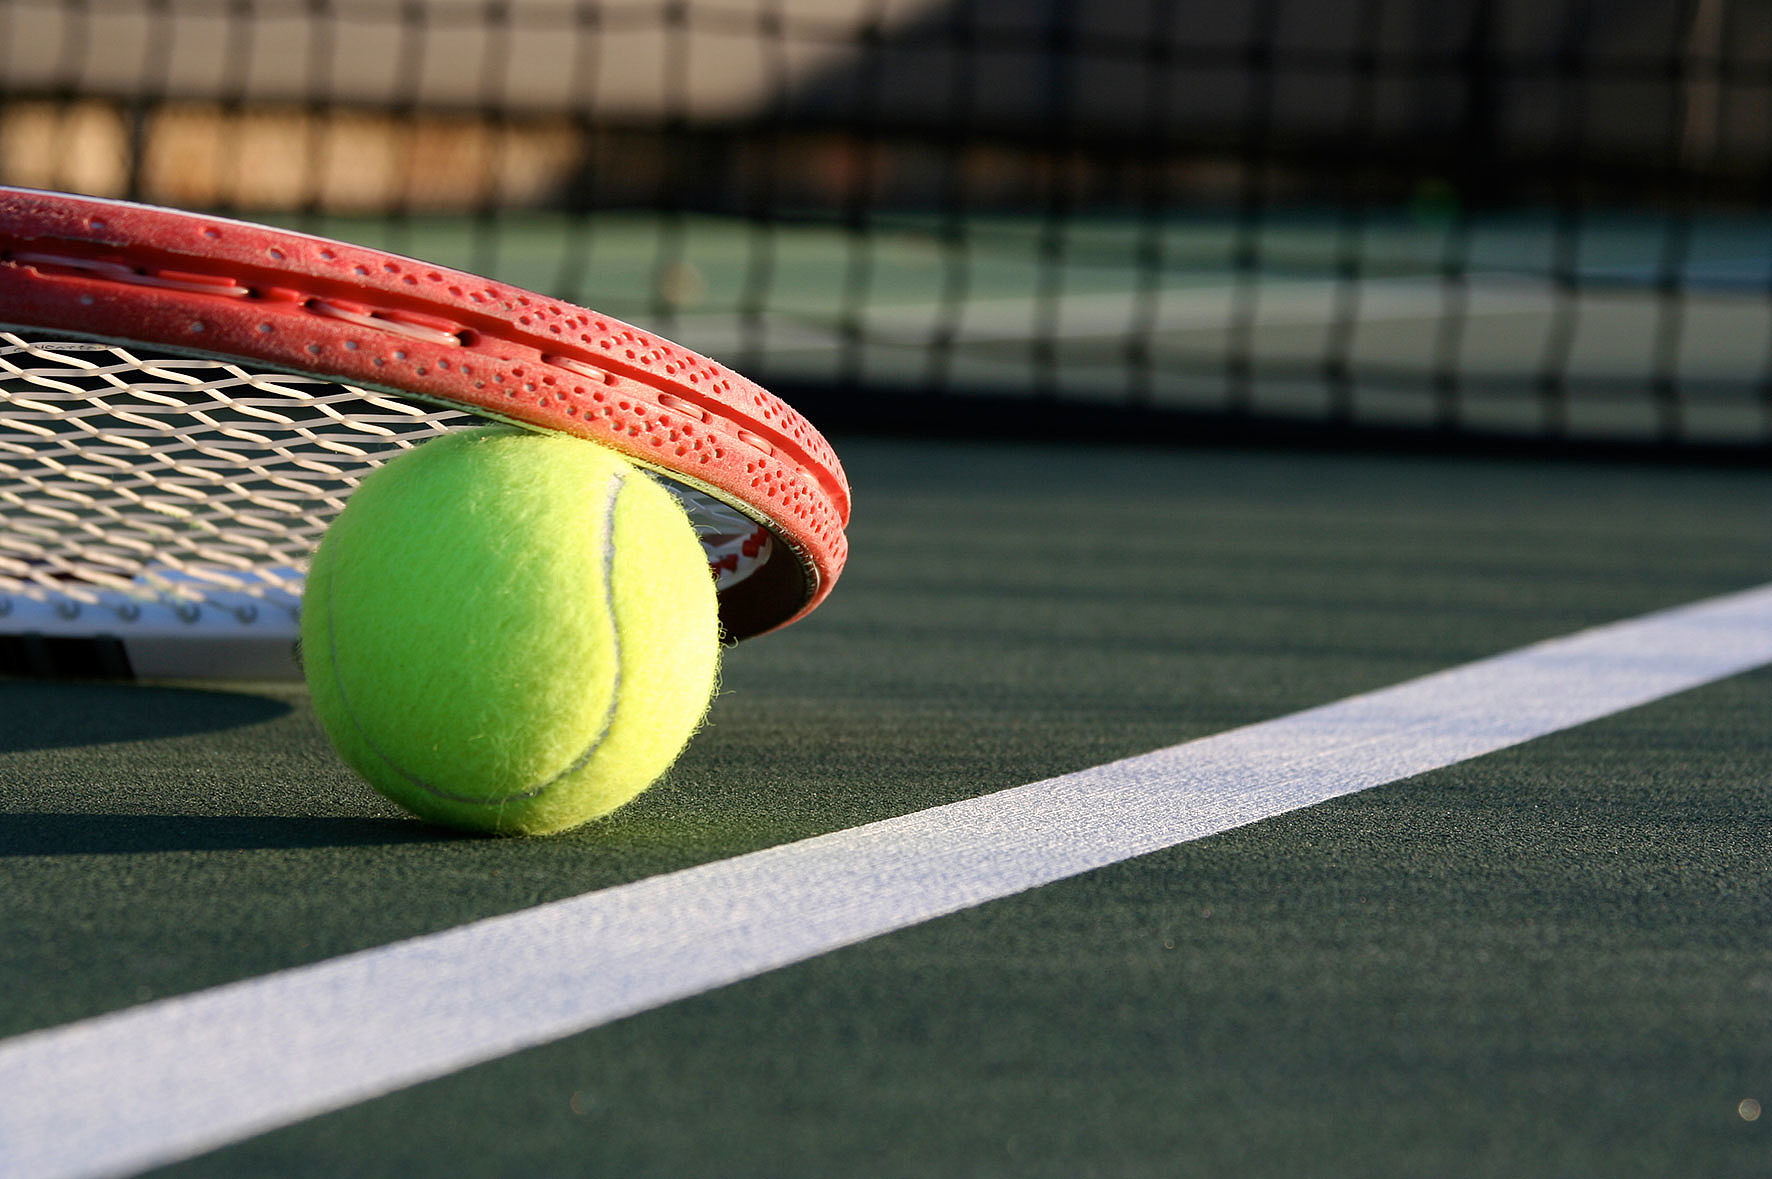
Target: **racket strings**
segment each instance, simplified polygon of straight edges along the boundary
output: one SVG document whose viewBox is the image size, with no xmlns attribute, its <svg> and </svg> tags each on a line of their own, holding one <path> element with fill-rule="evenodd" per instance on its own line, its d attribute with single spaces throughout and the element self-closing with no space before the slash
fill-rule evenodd
<svg viewBox="0 0 1772 1179">
<path fill-rule="evenodd" d="M 225 360 L 155 357 L 121 346 L 53 340 L 0 331 L 0 593 L 99 604 L 124 594 L 196 602 L 246 593 L 299 594 L 308 556 L 357 483 L 390 456 L 479 418 L 317 378 L 259 371 Z"/>
<path fill-rule="evenodd" d="M 258 370 L 237 361 L 148 354 L 128 347 L 0 331 L 0 617 L 11 594 L 77 609 L 96 606 L 115 613 L 145 599 L 240 609 L 243 595 L 292 605 L 299 598 L 310 554 L 356 485 L 390 457 L 451 430 L 484 422 L 475 415 L 313 377 Z M 775 541 L 768 529 L 709 494 L 669 483 L 691 516 L 721 590 L 743 580 L 770 559 Z"/>
</svg>

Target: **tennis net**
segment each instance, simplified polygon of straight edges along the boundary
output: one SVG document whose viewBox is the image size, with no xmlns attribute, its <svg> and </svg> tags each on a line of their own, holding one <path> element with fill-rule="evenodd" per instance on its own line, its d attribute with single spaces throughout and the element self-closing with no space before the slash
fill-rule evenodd
<svg viewBox="0 0 1772 1179">
<path fill-rule="evenodd" d="M 825 422 L 1005 420 L 1332 432 L 1762 449 L 1772 433 L 1772 9 L 1723 0 L 611 0 L 0 0 L 0 181 L 235 213 L 379 246 L 492 275 L 646 324 L 784 389 Z"/>
</svg>

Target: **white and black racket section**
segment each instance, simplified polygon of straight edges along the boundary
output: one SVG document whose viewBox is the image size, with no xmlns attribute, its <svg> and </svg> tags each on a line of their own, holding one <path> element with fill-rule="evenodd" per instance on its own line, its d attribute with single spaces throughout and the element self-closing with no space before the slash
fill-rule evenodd
<svg viewBox="0 0 1772 1179">
<path fill-rule="evenodd" d="M 299 598 L 285 590 L 262 593 L 212 591 L 201 600 L 138 597 L 117 590 L 85 596 L 0 594 L 0 674 L 53 679 L 192 679 L 299 680 Z"/>
</svg>

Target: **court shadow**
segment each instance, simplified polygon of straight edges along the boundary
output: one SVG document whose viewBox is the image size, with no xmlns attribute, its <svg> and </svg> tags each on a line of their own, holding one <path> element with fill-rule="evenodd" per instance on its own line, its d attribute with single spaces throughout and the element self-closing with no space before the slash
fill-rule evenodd
<svg viewBox="0 0 1772 1179">
<path fill-rule="evenodd" d="M 0 753 L 97 745 L 152 738 L 174 737 L 237 728 L 271 720 L 289 713 L 293 707 L 286 701 L 245 691 L 212 691 L 203 689 L 89 682 L 71 683 L 0 679 Z"/>
<path fill-rule="evenodd" d="M 193 851 L 292 849 L 454 842 L 470 837 L 417 821 L 379 817 L 221 816 L 25 812 L 0 815 L 0 857 Z"/>
</svg>

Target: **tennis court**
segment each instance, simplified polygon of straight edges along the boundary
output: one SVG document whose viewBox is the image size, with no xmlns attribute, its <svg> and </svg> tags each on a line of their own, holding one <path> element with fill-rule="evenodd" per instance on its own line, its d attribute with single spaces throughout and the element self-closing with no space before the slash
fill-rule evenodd
<svg viewBox="0 0 1772 1179">
<path fill-rule="evenodd" d="M 1755 672 L 1490 756 L 1138 859 L 897 933 L 219 1150 L 171 1173 L 1103 1174 L 1458 1173 L 1754 1174 L 1765 1158 L 1763 1128 L 1737 1111 L 1765 1094 L 1767 675 Z M 464 839 L 403 819 L 333 760 L 300 690 L 6 684 L 7 1033 L 39 1030 L 1018 785 L 1286 714 L 1590 626 L 1757 584 L 1770 557 L 1763 475 L 1416 459 L 851 441 L 843 449 L 866 511 L 842 594 L 801 627 L 731 651 L 711 723 L 666 782 L 596 827 L 547 841 Z"/>
<path fill-rule="evenodd" d="M 757 377 L 825 430 L 853 489 L 848 564 L 830 598 L 794 625 L 729 647 L 708 721 L 664 779 L 612 815 L 555 837 L 471 837 L 408 817 L 339 760 L 299 679 L 121 681 L 22 673 L 15 564 L 95 520 L 1 483 L 0 682 L 0 1176 L 1748 1176 L 1766 1173 L 1772 1092 L 1772 589 L 1772 234 L 1762 13 L 1735 4 L 1403 5 L 723 3 L 297 6 L 1 1 L 0 181 L 205 208 L 480 273 L 637 324 Z M 360 390 L 302 375 L 252 384 L 251 430 L 286 393 L 295 419 L 347 417 Z M 48 386 L 0 340 L 0 477 Z M 360 416 L 378 428 L 424 405 L 389 394 Z M 460 423 L 414 416 L 414 439 Z M 280 550 L 273 589 L 300 579 Z"/>
</svg>

